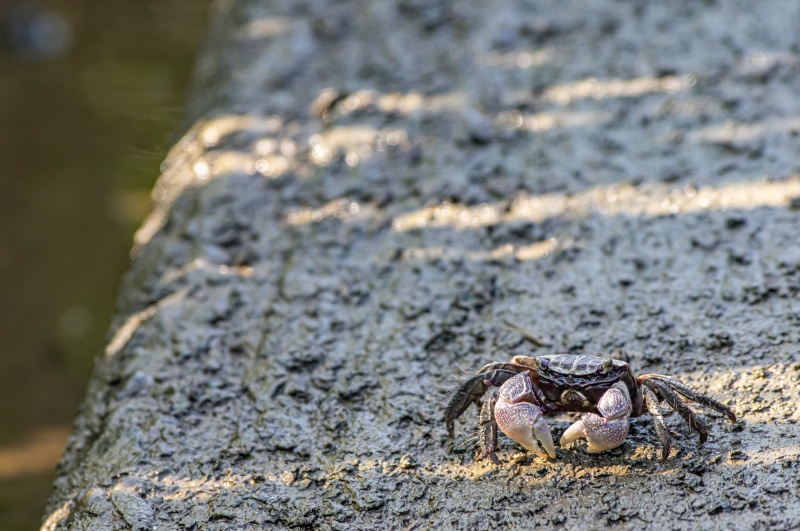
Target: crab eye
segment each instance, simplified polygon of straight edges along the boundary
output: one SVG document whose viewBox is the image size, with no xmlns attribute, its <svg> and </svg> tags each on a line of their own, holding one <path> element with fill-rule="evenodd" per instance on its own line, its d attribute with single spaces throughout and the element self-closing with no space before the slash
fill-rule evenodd
<svg viewBox="0 0 800 531">
<path fill-rule="evenodd" d="M 602 364 L 602 369 L 604 373 L 610 371 L 613 367 L 613 360 L 609 359 L 605 359 Z"/>
</svg>

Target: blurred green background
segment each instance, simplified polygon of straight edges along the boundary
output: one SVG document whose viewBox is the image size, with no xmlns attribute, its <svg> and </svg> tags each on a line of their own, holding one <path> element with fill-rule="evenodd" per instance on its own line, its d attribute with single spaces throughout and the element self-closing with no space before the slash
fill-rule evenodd
<svg viewBox="0 0 800 531">
<path fill-rule="evenodd" d="M 159 166 L 178 131 L 194 58 L 204 37 L 210 0 L 64 0 L 50 1 L 0 0 L 0 267 L 0 489 L 0 530 L 38 529 L 55 471 L 96 355 L 103 347 L 121 276 L 128 267 L 132 235 L 148 211 L 150 190 L 159 173 Z"/>
</svg>

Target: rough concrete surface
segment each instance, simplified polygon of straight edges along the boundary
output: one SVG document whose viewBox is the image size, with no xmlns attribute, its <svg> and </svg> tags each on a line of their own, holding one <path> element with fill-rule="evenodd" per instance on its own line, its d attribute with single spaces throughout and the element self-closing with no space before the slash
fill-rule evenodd
<svg viewBox="0 0 800 531">
<path fill-rule="evenodd" d="M 456 2 L 412 0 L 318 2 L 231 0 L 217 3 L 209 42 L 199 61 L 187 132 L 170 154 L 155 193 L 156 209 L 139 234 L 107 350 L 99 359 L 45 515 L 44 529 L 454 529 L 551 527 L 570 529 L 795 529 L 800 528 L 800 435 L 798 406 L 800 322 L 800 4 L 791 1 L 747 2 L 531 1 Z M 731 406 L 741 420 L 734 425 L 706 411 L 712 434 L 702 447 L 676 414 L 667 418 L 678 442 L 668 461 L 658 462 L 659 442 L 647 416 L 634 420 L 628 441 L 615 451 L 589 455 L 583 443 L 557 451 L 557 461 L 542 461 L 502 437 L 499 468 L 474 456 L 477 411 L 472 407 L 457 423 L 455 441 L 448 441 L 442 417 L 449 393 L 467 373 L 492 360 L 559 352 L 601 354 L 626 350 L 634 371 L 672 374 Z M 556 441 L 571 420 L 561 416 L 551 421 Z"/>
</svg>

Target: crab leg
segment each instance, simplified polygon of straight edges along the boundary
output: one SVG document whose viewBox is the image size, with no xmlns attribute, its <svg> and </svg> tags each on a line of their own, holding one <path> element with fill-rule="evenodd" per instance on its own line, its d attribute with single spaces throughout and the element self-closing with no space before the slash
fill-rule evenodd
<svg viewBox="0 0 800 531">
<path fill-rule="evenodd" d="M 697 391 L 676 378 L 658 374 L 642 374 L 637 379 L 637 383 L 647 385 L 662 399 L 666 400 L 659 391 L 660 386 L 651 385 L 653 381 L 657 381 L 668 386 L 670 390 L 676 392 L 681 396 L 689 400 L 697 403 L 705 407 L 723 414 L 732 422 L 736 423 L 736 416 L 730 407 L 716 400 Z"/>
<path fill-rule="evenodd" d="M 508 363 L 498 363 L 489 363 L 478 371 L 476 375 L 467 380 L 455 393 L 449 403 L 445 412 L 445 421 L 450 438 L 454 437 L 454 421 L 463 414 L 472 402 L 480 407 L 480 399 L 490 387 L 499 387 L 506 381 L 520 372 L 528 369 L 524 367 Z"/>
<path fill-rule="evenodd" d="M 517 375 L 507 381 L 499 390 L 499 397 L 495 406 L 494 413 L 498 427 L 510 438 L 530 451 L 544 458 L 550 457 L 554 459 L 556 455 L 551 433 L 542 411 L 535 402 L 538 402 L 529 376 L 526 372 Z"/>
<path fill-rule="evenodd" d="M 587 438 L 589 454 L 615 448 L 623 443 L 628 434 L 631 409 L 631 403 L 629 394 L 625 384 L 617 383 L 602 395 L 597 407 L 601 415 L 593 413 L 587 413 L 581 419 L 570 426 L 563 434 L 560 441 L 562 447 L 581 438 Z"/>
<path fill-rule="evenodd" d="M 672 389 L 681 395 L 703 406 L 721 413 L 728 417 L 732 422 L 736 423 L 736 417 L 732 410 L 726 405 L 696 391 L 676 378 L 667 377 L 663 379 Z"/>
<path fill-rule="evenodd" d="M 677 393 L 663 380 L 656 378 L 644 380 L 644 384 L 654 391 L 673 409 L 688 423 L 690 430 L 698 431 L 700 444 L 705 443 L 709 432 L 708 428 L 702 420 L 683 401 L 678 393 Z"/>
<path fill-rule="evenodd" d="M 669 432 L 658 404 L 658 399 L 653 391 L 648 387 L 644 386 L 641 388 L 644 395 L 644 402 L 652 418 L 658 436 L 662 445 L 662 452 L 659 460 L 663 461 L 667 459 L 671 446 L 671 439 Z"/>
<path fill-rule="evenodd" d="M 497 392 L 493 391 L 483 405 L 480 416 L 480 423 L 479 434 L 482 456 L 490 459 L 497 465 L 502 464 L 494 452 L 497 448 L 498 428 L 495 417 L 494 411 L 497 400 Z"/>
</svg>

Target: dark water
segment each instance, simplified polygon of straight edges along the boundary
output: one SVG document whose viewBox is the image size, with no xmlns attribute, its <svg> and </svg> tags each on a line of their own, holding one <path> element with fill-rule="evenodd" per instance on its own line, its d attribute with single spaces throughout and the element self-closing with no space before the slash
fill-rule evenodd
<svg viewBox="0 0 800 531">
<path fill-rule="evenodd" d="M 204 36 L 208 0 L 68 0 L 31 2 L 0 1 L 0 268 L 0 530 L 37 529 L 58 460 L 96 355 L 102 348 L 121 276 L 129 264 L 128 253 L 134 231 L 148 210 L 150 189 L 179 123 L 194 57 Z"/>
</svg>

